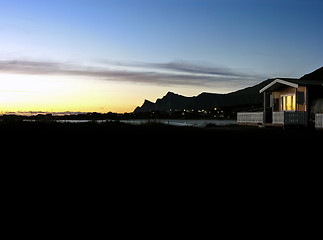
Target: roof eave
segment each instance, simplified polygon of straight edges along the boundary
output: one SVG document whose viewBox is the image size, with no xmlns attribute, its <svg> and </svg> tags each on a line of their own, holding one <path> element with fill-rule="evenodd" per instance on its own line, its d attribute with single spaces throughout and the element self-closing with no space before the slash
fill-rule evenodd
<svg viewBox="0 0 323 240">
<path fill-rule="evenodd" d="M 259 90 L 261 91 L 258 91 L 261 93 L 265 91 L 273 86 L 278 83 L 282 84 L 296 88 L 298 88 L 299 85 L 295 83 L 290 82 L 285 80 L 280 79 L 276 79 L 270 83 L 263 88 Z"/>
</svg>

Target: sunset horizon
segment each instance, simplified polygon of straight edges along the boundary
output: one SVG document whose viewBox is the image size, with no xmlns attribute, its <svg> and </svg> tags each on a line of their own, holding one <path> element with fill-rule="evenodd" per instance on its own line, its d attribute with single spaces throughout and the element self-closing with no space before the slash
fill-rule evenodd
<svg viewBox="0 0 323 240">
<path fill-rule="evenodd" d="M 321 30 L 323 2 L 315 0 L 279 1 L 267 1 L 177 0 L 122 0 L 43 1 L 37 0 L 0 0 L 0 114 L 43 114 L 50 113 L 61 114 L 99 112 L 131 113 L 147 99 L 153 102 L 171 92 L 190 97 L 199 95 L 203 92 L 214 93 L 227 93 L 254 86 L 269 78 L 279 77 L 298 78 L 321 67 L 323 62 L 323 34 Z"/>
</svg>

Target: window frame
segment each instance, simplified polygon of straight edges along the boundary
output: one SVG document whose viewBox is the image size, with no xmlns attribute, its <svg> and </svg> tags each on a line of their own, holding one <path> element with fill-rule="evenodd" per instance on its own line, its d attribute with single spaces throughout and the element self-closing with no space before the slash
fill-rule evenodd
<svg viewBox="0 0 323 240">
<path fill-rule="evenodd" d="M 297 109 L 297 107 L 296 94 L 285 94 L 280 96 L 281 106 L 281 111 L 296 111 Z"/>
</svg>

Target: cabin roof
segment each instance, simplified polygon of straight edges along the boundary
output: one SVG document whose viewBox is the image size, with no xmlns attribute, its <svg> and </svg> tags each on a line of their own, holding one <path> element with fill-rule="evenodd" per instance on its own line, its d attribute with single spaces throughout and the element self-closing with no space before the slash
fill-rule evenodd
<svg viewBox="0 0 323 240">
<path fill-rule="evenodd" d="M 274 80 L 267 85 L 261 89 L 260 90 L 259 92 L 261 93 L 265 91 L 273 91 L 281 87 L 282 85 L 289 86 L 296 88 L 298 88 L 299 84 L 301 86 L 322 86 L 323 88 L 323 79 L 321 80 L 300 79 L 286 78 L 275 78 Z"/>
</svg>

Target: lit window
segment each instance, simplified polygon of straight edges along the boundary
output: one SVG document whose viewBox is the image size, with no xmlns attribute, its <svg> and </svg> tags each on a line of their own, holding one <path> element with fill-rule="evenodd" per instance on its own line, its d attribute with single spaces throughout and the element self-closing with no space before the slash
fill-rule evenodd
<svg viewBox="0 0 323 240">
<path fill-rule="evenodd" d="M 281 101 L 282 105 L 281 104 L 282 110 L 283 111 L 295 111 L 296 109 L 296 98 L 294 94 L 290 94 L 292 95 L 285 95 L 281 97 Z"/>
</svg>

